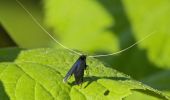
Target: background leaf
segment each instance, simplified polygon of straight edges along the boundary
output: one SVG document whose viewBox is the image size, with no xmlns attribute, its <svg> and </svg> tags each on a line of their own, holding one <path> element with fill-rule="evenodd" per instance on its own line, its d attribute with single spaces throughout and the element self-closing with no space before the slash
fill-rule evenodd
<svg viewBox="0 0 170 100">
<path fill-rule="evenodd" d="M 169 43 L 170 31 L 169 27 L 170 23 L 170 15 L 169 11 L 170 9 L 170 5 L 169 7 L 170 1 L 168 0 L 163 0 L 149 1 L 145 0 L 141 2 L 140 0 L 125 0 L 124 4 L 130 20 L 132 24 L 134 32 L 134 35 L 137 39 L 138 40 L 143 37 L 147 34 L 153 31 L 157 32 L 150 38 L 152 39 L 147 40 L 140 44 L 138 45 L 142 48 L 144 48 L 147 50 L 147 54 L 150 61 L 159 66 L 156 67 L 166 68 L 169 68 L 170 66 L 169 60 L 170 58 L 168 55 L 170 55 L 170 48 Z"/>
<path fill-rule="evenodd" d="M 46 47 L 50 45 L 50 41 L 51 39 L 45 34 L 44 33 L 33 21 L 25 11 L 19 6 L 15 0 L 1 0 L 0 3 L 0 22 L 5 29 L 13 40 L 19 47 L 24 48 L 33 48 L 42 47 Z M 38 21 L 42 22 L 42 12 L 40 8 L 39 2 L 36 0 L 22 0 L 21 2 L 25 5 L 38 20 Z"/>
<path fill-rule="evenodd" d="M 69 46 L 70 48 L 74 48 L 83 51 L 88 52 L 86 51 L 93 52 L 97 50 L 110 52 L 118 49 L 117 41 L 118 43 L 118 41 L 115 34 L 112 33 L 115 33 L 111 31 L 108 29 L 114 25 L 114 19 L 113 19 L 111 15 L 109 15 L 105 9 L 96 1 L 84 0 L 70 0 L 72 1 L 66 0 L 45 0 L 45 15 L 46 15 L 45 19 L 48 26 L 54 29 L 54 31 L 57 35 L 63 44 Z M 101 41 L 100 43 L 98 42 Z"/>
</svg>

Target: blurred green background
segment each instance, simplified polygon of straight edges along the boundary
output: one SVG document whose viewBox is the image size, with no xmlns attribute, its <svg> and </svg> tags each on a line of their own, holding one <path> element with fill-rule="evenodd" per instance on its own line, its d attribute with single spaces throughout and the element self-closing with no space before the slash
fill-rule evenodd
<svg viewBox="0 0 170 100">
<path fill-rule="evenodd" d="M 135 79 L 143 82 L 148 85 L 152 87 L 166 92 L 170 92 L 170 45 L 170 0 L 20 0 L 23 4 L 44 27 L 58 40 L 63 44 L 70 48 L 92 54 L 105 54 L 115 52 L 125 48 L 140 40 L 150 33 L 154 31 L 155 32 L 152 36 L 136 46 L 125 52 L 119 55 L 97 58 L 107 65 L 111 65 L 115 69 L 119 71 L 129 75 Z M 36 25 L 30 17 L 19 5 L 15 0 L 0 0 L 0 61 L 12 61 L 17 55 L 21 49 L 39 48 L 46 47 L 55 47 L 59 48 L 58 44 L 57 44 Z M 7 52 L 13 49 L 13 52 Z"/>
</svg>

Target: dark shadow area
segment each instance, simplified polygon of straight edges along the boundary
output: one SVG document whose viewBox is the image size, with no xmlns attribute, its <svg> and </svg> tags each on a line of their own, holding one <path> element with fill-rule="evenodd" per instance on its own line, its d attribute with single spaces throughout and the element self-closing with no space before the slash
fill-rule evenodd
<svg viewBox="0 0 170 100">
<path fill-rule="evenodd" d="M 7 94 L 5 91 L 5 89 L 2 82 L 0 80 L 0 100 L 10 100 L 9 96 Z"/>
<path fill-rule="evenodd" d="M 10 47 L 12 48 L 4 48 L 0 49 L 0 62 L 10 62 L 15 60 L 19 54 L 21 50 L 22 50 L 24 49 L 14 48 Z"/>
<path fill-rule="evenodd" d="M 156 89 L 164 91 L 170 91 L 170 77 L 169 79 L 170 73 L 170 69 L 165 71 L 164 71 L 154 74 L 150 76 L 145 79 L 142 80 L 142 82 L 150 86 L 151 86 Z"/>
<path fill-rule="evenodd" d="M 86 86 L 83 88 L 85 88 L 89 85 L 94 81 L 97 81 L 99 79 L 107 79 L 119 81 L 119 80 L 124 81 L 129 80 L 129 78 L 123 77 L 100 77 L 92 76 L 90 77 L 84 77 L 84 82 L 88 82 Z"/>
<path fill-rule="evenodd" d="M 134 91 L 140 92 L 144 94 L 148 95 L 159 98 L 159 99 L 164 100 L 168 100 L 170 99 L 164 96 L 159 94 L 147 89 L 146 90 L 140 89 L 131 89 Z"/>
<path fill-rule="evenodd" d="M 16 44 L 11 38 L 8 34 L 6 30 L 5 30 L 1 24 L 0 25 L 0 62 L 9 61 L 14 61 L 16 57 L 17 57 L 21 50 L 22 49 L 20 49 L 16 47 L 17 45 Z"/>
<path fill-rule="evenodd" d="M 98 80 L 99 79 L 107 79 L 119 81 L 120 79 L 120 81 L 124 81 L 129 80 L 129 78 L 123 77 L 99 77 L 95 76 L 92 76 L 88 77 L 84 77 L 84 82 L 88 82 L 86 86 L 83 88 L 85 88 L 93 82 Z M 71 82 L 73 83 L 67 83 L 71 86 L 75 85 L 75 81 Z"/>
<path fill-rule="evenodd" d="M 0 47 L 9 47 L 14 46 L 12 47 L 17 46 L 16 44 L 11 38 L 8 34 L 6 30 L 5 30 L 1 24 L 0 22 Z"/>
<path fill-rule="evenodd" d="M 138 80 L 144 78 L 142 77 L 148 76 L 152 73 L 154 73 L 162 70 L 160 69 L 151 63 L 147 57 L 146 51 L 140 49 L 136 46 L 124 52 L 119 55 L 115 56 L 103 57 L 97 58 L 100 60 L 105 64 L 113 67 L 110 68 L 113 68 L 125 73 L 126 74 L 127 74 Z M 126 14 L 126 12 L 122 3 L 122 0 L 98 0 L 98 1 L 106 10 L 112 17 L 114 21 L 113 26 L 106 28 L 106 30 L 109 30 L 116 34 L 117 37 L 119 41 L 119 45 L 121 50 L 128 47 L 137 41 L 134 38 L 132 29 L 131 24 Z M 96 51 L 96 54 L 106 54 L 109 52 L 105 51 Z"/>
</svg>

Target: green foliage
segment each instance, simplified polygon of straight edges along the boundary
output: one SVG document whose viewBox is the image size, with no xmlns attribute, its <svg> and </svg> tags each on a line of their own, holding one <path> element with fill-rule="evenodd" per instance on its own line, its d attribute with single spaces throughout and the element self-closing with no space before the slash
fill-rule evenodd
<svg viewBox="0 0 170 100">
<path fill-rule="evenodd" d="M 39 22 L 44 25 L 43 20 L 48 28 L 53 31 L 56 39 L 66 46 L 85 52 L 95 54 L 103 54 L 117 51 L 123 49 L 140 40 L 148 34 L 152 32 L 156 32 L 152 36 L 136 46 L 120 55 L 99 58 L 100 62 L 95 59 L 88 59 L 89 69 L 90 74 L 85 76 L 86 81 L 83 85 L 86 89 L 81 89 L 77 86 L 73 86 L 73 78 L 70 78 L 69 85 L 61 83 L 61 80 L 73 63 L 77 58 L 77 56 L 72 56 L 68 53 L 62 50 L 48 49 L 43 49 L 27 51 L 24 51 L 20 54 L 21 49 L 17 48 L 8 48 L 0 49 L 0 63 L 1 61 L 0 68 L 1 72 L 6 67 L 7 71 L 2 73 L 8 76 L 0 80 L 0 97 L 4 97 L 4 100 L 10 100 L 6 97 L 14 98 L 16 85 L 16 81 L 22 79 L 16 94 L 19 100 L 28 92 L 27 98 L 29 99 L 33 98 L 35 94 L 34 87 L 38 90 L 36 93 L 37 97 L 35 98 L 48 99 L 42 96 L 51 98 L 50 95 L 66 99 L 70 94 L 69 98 L 83 98 L 88 99 L 97 95 L 96 99 L 100 96 L 109 99 L 111 96 L 117 99 L 134 100 L 138 99 L 145 100 L 154 100 L 160 98 L 165 98 L 162 94 L 158 96 L 159 93 L 152 89 L 146 86 L 142 87 L 137 85 L 139 84 L 128 76 L 115 71 L 118 70 L 129 75 L 137 80 L 139 80 L 148 85 L 160 90 L 169 95 L 170 91 L 169 67 L 170 53 L 169 39 L 170 28 L 169 30 L 170 16 L 170 1 L 168 0 L 121 0 L 44 0 L 43 2 L 40 0 L 20 0 Z M 19 6 L 15 0 L 0 0 L 0 47 L 17 45 L 23 48 L 33 48 L 46 47 L 51 45 L 51 40 L 32 20 L 26 12 Z M 43 73 L 46 75 L 45 79 L 48 80 L 47 83 L 38 75 Z M 48 91 L 51 85 L 55 84 L 54 89 Z M 58 89 L 63 91 L 56 93 L 55 88 L 58 92 Z M 22 75 L 23 78 L 17 78 Z M 25 83 L 31 83 L 26 86 Z M 102 95 L 104 94 L 109 94 L 106 96 Z M 29 62 L 23 62 L 25 61 L 31 61 Z M 145 94 L 151 94 L 148 96 Z M 24 72 L 29 72 L 28 74 Z"/>
<path fill-rule="evenodd" d="M 147 1 L 147 0 L 143 1 L 137 0 L 126 0 L 122 1 L 116 0 L 70 0 L 72 1 L 64 0 L 45 0 L 46 22 L 48 26 L 54 28 L 54 32 L 59 36 L 64 44 L 76 49 L 84 51 L 103 52 L 112 52 L 120 49 L 119 47 L 123 48 L 128 46 L 129 42 L 134 44 L 134 40 L 138 41 L 144 37 L 148 34 L 152 32 L 156 32 L 152 37 L 139 45 L 140 48 L 144 48 L 147 52 L 147 56 L 150 61 L 162 68 L 167 68 L 170 66 L 169 59 L 170 52 L 169 39 L 170 29 L 169 31 L 170 21 L 170 14 L 169 12 L 170 8 L 169 3 L 170 5 L 170 0 L 151 0 Z"/>
<path fill-rule="evenodd" d="M 33 48 L 49 46 L 50 42 L 51 39 L 45 34 L 44 33 L 33 21 L 23 9 L 19 6 L 15 0 L 1 0 L 0 3 L 0 24 L 2 24 L 2 25 L 16 44 L 20 47 L 25 48 Z M 34 0 L 21 0 L 24 4 L 38 20 L 38 21 L 42 22 L 42 15 L 41 11 L 40 6 L 36 5 L 34 5 L 38 3 Z M 0 35 L 1 37 L 1 32 Z"/>
<path fill-rule="evenodd" d="M 170 5 L 169 7 L 170 1 L 168 0 L 146 0 L 142 1 L 138 0 L 125 0 L 124 3 L 126 10 L 133 27 L 134 33 L 134 35 L 136 38 L 138 40 L 145 36 L 149 33 L 155 31 L 156 33 L 149 39 L 138 45 L 142 48 L 146 49 L 149 60 L 155 64 L 159 67 L 164 68 L 168 68 L 170 67 L 170 63 L 169 61 L 170 57 L 167 55 L 170 55 L 170 45 L 169 47 L 170 40 L 169 42 L 170 30 L 169 28 L 170 24 L 170 15 L 169 11 L 170 9 Z"/>
<path fill-rule="evenodd" d="M 83 51 L 88 51 L 93 52 L 97 50 L 110 52 L 112 51 L 116 51 L 118 47 L 117 43 L 118 41 L 114 32 L 113 32 L 108 29 L 114 25 L 114 21 L 111 15 L 109 15 L 105 9 L 96 1 L 90 0 L 70 0 L 72 1 L 66 0 L 45 0 L 46 22 L 48 26 L 53 28 L 55 33 L 57 33 L 57 37 L 58 35 L 62 42 L 62 43 L 70 47 L 70 48 L 74 48 Z"/>
<path fill-rule="evenodd" d="M 60 49 L 36 49 L 34 50 L 30 50 L 22 51 L 19 55 L 15 62 L 0 63 L 0 78 L 1 86 L 0 90 L 1 98 L 4 100 L 10 99 L 11 100 L 35 100 L 33 99 L 41 100 L 45 100 L 58 99 L 62 100 L 69 99 L 75 100 L 76 99 L 92 100 L 96 99 L 96 100 L 100 99 L 107 100 L 120 100 L 127 97 L 136 93 L 140 93 L 146 97 L 149 95 L 153 96 L 155 98 L 168 100 L 168 97 L 162 93 L 154 89 L 132 79 L 128 76 L 121 73 L 115 70 L 106 67 L 102 63 L 95 59 L 89 58 L 87 61 L 89 74 L 85 76 L 84 81 L 85 81 L 81 87 L 74 84 L 74 80 L 72 76 L 68 84 L 62 82 L 63 77 L 78 57 L 78 56 L 73 55 L 64 50 Z"/>
<path fill-rule="evenodd" d="M 140 40 L 150 33 L 155 32 L 152 36 L 132 49 L 125 52 L 120 55 L 112 57 L 100 58 L 106 64 L 114 66 L 114 68 L 128 74 L 137 79 L 142 79 L 165 69 L 169 68 L 170 64 L 169 61 L 170 57 L 168 56 L 170 52 L 169 39 L 168 41 L 170 31 L 169 28 L 170 18 L 169 7 L 170 1 L 168 0 L 152 0 L 148 1 L 146 0 L 142 1 L 138 0 L 101 0 L 70 0 L 72 1 L 64 0 L 45 0 L 45 19 L 48 26 L 53 28 L 55 32 L 62 42 L 64 44 L 70 47 L 87 52 L 88 51 L 95 53 L 108 53 L 117 51 L 125 48 Z M 101 39 L 98 37 L 105 37 L 102 35 L 108 35 L 108 33 L 113 36 L 110 42 L 110 36 Z M 97 44 L 99 46 L 94 46 Z"/>
</svg>

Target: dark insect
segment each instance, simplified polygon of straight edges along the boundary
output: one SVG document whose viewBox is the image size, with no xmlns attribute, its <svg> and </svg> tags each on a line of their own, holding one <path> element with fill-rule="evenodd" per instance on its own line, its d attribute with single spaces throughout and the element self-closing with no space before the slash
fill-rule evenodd
<svg viewBox="0 0 170 100">
<path fill-rule="evenodd" d="M 63 80 L 63 82 L 67 82 L 68 79 L 71 75 L 72 77 L 72 73 L 73 75 L 74 73 L 75 83 L 78 85 L 83 83 L 84 71 L 84 69 L 85 71 L 87 66 L 86 63 L 86 56 L 85 55 L 81 55 L 78 59 L 73 65 L 71 69 L 70 69 L 66 75 Z"/>
</svg>

